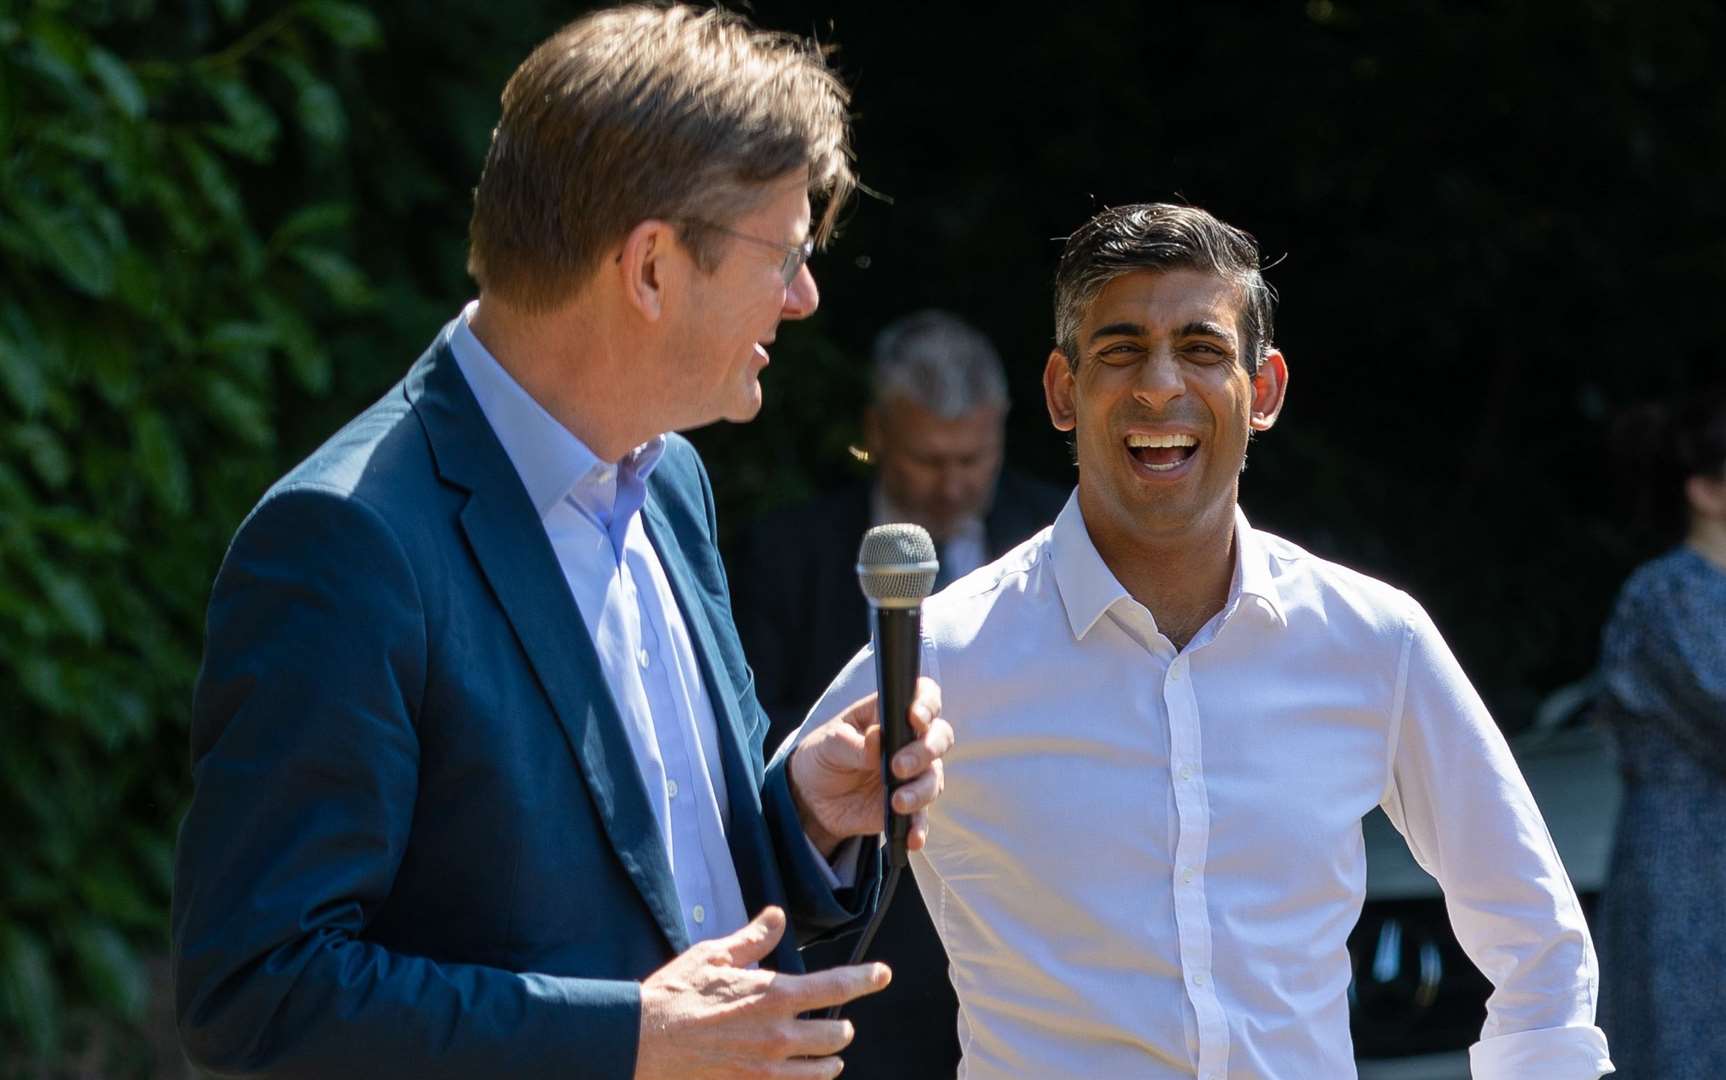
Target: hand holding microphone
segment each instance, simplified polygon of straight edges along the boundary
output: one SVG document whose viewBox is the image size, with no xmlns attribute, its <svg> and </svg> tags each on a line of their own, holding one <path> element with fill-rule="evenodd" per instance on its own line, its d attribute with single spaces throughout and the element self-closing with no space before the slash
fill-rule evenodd
<svg viewBox="0 0 1726 1080">
<path fill-rule="evenodd" d="M 875 587 L 888 606 L 874 605 L 877 616 L 888 612 L 885 642 L 895 659 L 878 665 L 878 691 L 891 665 L 891 703 L 880 693 L 859 700 L 802 736 L 787 766 L 791 790 L 805 832 L 823 854 L 830 857 L 845 838 L 880 834 L 885 824 L 891 837 L 896 817 L 901 840 L 896 865 L 904 866 L 904 851 L 920 849 L 926 832 L 926 810 L 943 785 L 941 760 L 953 743 L 953 730 L 941 717 L 940 691 L 932 680 L 918 677 L 917 606 L 933 581 L 933 569 L 904 569 L 933 563 L 933 545 L 917 526 L 883 526 L 866 535 L 860 570 L 867 567 L 865 592 Z M 923 537 L 923 553 L 905 547 L 903 537 L 875 546 L 869 538 L 893 529 L 912 529 Z"/>
<path fill-rule="evenodd" d="M 910 524 L 887 524 L 869 530 L 863 538 L 856 568 L 861 588 L 870 605 L 880 719 L 882 784 L 890 796 L 884 804 L 889 866 L 906 867 L 911 818 L 894 810 L 891 797 L 905 782 L 894 775 L 893 761 L 915 738 L 909 715 L 920 668 L 920 604 L 932 591 L 939 569 L 934 543 L 922 527 Z"/>
</svg>

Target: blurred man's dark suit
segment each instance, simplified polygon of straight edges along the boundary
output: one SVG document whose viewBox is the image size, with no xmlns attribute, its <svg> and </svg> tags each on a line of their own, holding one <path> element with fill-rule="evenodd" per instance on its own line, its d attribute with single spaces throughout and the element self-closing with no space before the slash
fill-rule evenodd
<svg viewBox="0 0 1726 1080">
<path fill-rule="evenodd" d="M 772 512 L 751 525 L 736 542 L 728 562 L 736 623 L 755 677 L 755 693 L 772 720 L 766 744 L 769 755 L 803 720 L 806 712 L 870 635 L 868 608 L 859 587 L 855 566 L 861 537 L 873 522 L 873 488 L 860 482 L 814 501 Z M 847 1005 L 845 1015 L 857 1024 L 858 1038 L 843 1054 L 847 1077 L 952 1080 L 961 1056 L 956 1033 L 957 1002 L 948 978 L 946 956 L 917 889 L 907 880 L 898 889 L 868 957 L 889 963 L 895 976 L 887 990 Z M 1055 520 L 1068 494 L 1052 485 L 1003 470 L 983 525 L 990 562 Z M 803 959 L 811 971 L 843 964 L 855 939 L 805 948 Z"/>
</svg>

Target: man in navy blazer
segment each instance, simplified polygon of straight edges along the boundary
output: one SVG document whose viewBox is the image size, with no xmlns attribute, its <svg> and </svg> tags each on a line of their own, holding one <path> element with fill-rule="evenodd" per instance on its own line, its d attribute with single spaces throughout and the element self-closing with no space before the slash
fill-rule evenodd
<svg viewBox="0 0 1726 1080">
<path fill-rule="evenodd" d="M 853 929 L 874 901 L 882 791 L 873 700 L 836 715 L 786 760 L 764 769 L 762 712 L 733 624 L 706 472 L 679 429 L 754 416 L 777 323 L 810 315 L 819 299 L 805 261 L 849 189 L 844 90 L 809 43 L 757 32 L 732 15 L 679 8 L 623 8 L 584 18 L 546 41 L 513 76 L 475 200 L 470 265 L 481 292 L 397 385 L 273 487 L 239 529 L 214 586 L 193 718 L 194 797 L 179 839 L 173 913 L 174 976 L 183 1042 L 196 1063 L 218 1074 L 293 1077 L 833 1077 L 851 1024 L 799 1016 L 882 988 L 889 973 L 878 963 L 803 975 L 797 945 Z M 920 738 L 894 762 L 917 848 L 952 733 L 926 680 L 911 711 Z"/>
</svg>

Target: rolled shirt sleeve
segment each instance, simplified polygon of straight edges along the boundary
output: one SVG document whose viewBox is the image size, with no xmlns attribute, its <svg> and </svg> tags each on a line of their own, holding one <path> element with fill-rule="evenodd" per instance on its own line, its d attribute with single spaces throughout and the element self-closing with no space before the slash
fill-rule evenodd
<svg viewBox="0 0 1726 1080">
<path fill-rule="evenodd" d="M 1597 960 L 1581 908 L 1540 813 L 1500 731 L 1426 613 L 1409 599 L 1389 784 L 1382 805 L 1418 862 L 1441 883 L 1454 931 L 1462 947 L 1494 987 L 1480 1041 L 1469 1051 L 1475 1080 L 1588 1080 L 1613 1071 L 1603 1033 L 1594 1023 L 1598 984 Z"/>
</svg>

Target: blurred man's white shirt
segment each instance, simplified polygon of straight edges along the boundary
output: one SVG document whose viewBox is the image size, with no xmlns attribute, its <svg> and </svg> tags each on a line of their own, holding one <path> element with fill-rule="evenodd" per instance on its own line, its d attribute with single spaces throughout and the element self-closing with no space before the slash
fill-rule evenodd
<svg viewBox="0 0 1726 1080">
<path fill-rule="evenodd" d="M 1345 944 L 1365 896 L 1360 817 L 1382 804 L 1420 862 L 1443 884 L 1460 942 L 1497 987 L 1472 1063 L 1475 1077 L 1504 1080 L 1592 1078 L 1611 1070 L 1604 1036 L 1593 1024 L 1597 982 L 1595 955 L 1573 890 L 1503 738 L 1423 610 L 1404 593 L 1253 529 L 1237 514 L 1235 576 L 1225 608 L 1179 652 L 1111 575 L 1090 541 L 1075 496 L 1053 526 L 925 603 L 924 670 L 943 686 L 943 712 L 958 733 L 924 852 L 913 855 L 914 874 L 950 956 L 967 1080 L 1144 1077 L 1339 1079 L 1354 1076 L 1346 997 L 1350 974 Z M 822 717 L 875 688 L 869 650 L 849 664 L 812 713 Z"/>
</svg>

